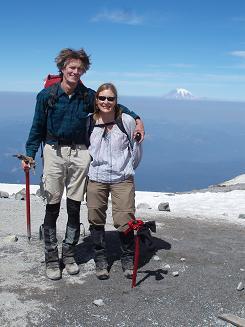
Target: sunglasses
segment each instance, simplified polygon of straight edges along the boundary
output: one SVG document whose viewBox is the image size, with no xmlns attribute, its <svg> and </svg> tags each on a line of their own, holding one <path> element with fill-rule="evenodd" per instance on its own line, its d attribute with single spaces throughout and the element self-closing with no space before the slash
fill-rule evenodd
<svg viewBox="0 0 245 327">
<path fill-rule="evenodd" d="M 102 96 L 98 96 L 98 100 L 103 101 L 107 100 L 106 99 L 110 102 L 112 102 L 117 98 L 115 97 L 110 97 Z"/>
</svg>

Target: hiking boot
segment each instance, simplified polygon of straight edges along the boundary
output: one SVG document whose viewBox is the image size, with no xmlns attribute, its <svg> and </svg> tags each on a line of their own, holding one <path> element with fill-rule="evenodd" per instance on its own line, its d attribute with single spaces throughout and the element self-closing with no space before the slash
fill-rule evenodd
<svg viewBox="0 0 245 327">
<path fill-rule="evenodd" d="M 109 274 L 108 270 L 104 268 L 100 269 L 97 269 L 96 267 L 96 277 L 101 280 L 104 280 L 109 279 Z"/>
<path fill-rule="evenodd" d="M 108 262 L 107 262 L 106 258 L 104 258 L 100 257 L 98 261 L 95 261 L 96 267 L 96 277 L 101 280 L 105 280 L 109 278 L 108 266 Z"/>
<path fill-rule="evenodd" d="M 56 231 L 56 227 L 51 227 L 44 225 L 43 232 L 44 230 L 43 237 L 44 235 L 45 251 L 46 272 L 46 276 L 50 279 L 53 280 L 57 280 L 61 279 L 61 272 L 59 262 L 58 248 L 57 244 Z"/>
<path fill-rule="evenodd" d="M 47 264 L 46 269 L 46 275 L 49 279 L 53 280 L 57 280 L 61 279 L 61 271 L 59 265 L 60 264 Z"/>
<path fill-rule="evenodd" d="M 104 226 L 97 226 L 91 225 L 90 227 L 90 231 L 93 244 L 94 254 L 94 259 L 96 267 L 96 277 L 101 280 L 104 280 L 109 278 L 108 265 L 106 253 L 105 234 Z"/>
<path fill-rule="evenodd" d="M 75 275 L 79 273 L 80 269 L 78 265 L 74 262 L 72 263 L 67 263 L 65 264 L 65 268 L 68 274 L 73 275 Z"/>
<path fill-rule="evenodd" d="M 80 269 L 75 260 L 75 247 L 78 242 L 80 233 L 80 225 L 74 226 L 68 225 L 67 223 L 66 230 L 65 239 L 63 240 L 62 247 L 62 260 L 68 274 L 71 275 L 75 275 L 79 273 Z M 72 200 L 67 199 L 67 200 L 69 204 Z M 71 210 L 69 211 L 69 207 L 68 205 L 67 210 L 70 212 Z"/>
<path fill-rule="evenodd" d="M 133 257 L 129 257 L 125 258 L 126 257 L 122 258 L 121 259 L 121 263 L 123 272 L 125 277 L 129 279 L 132 279 L 133 273 L 133 268 L 134 264 L 133 261 Z"/>
<path fill-rule="evenodd" d="M 126 235 L 124 233 L 120 232 L 119 235 L 121 244 L 121 248 L 122 252 L 121 259 L 122 268 L 124 273 L 124 276 L 129 279 L 132 279 L 134 263 L 134 235 L 133 230 Z"/>
<path fill-rule="evenodd" d="M 131 269 L 128 269 L 124 270 L 124 276 L 128 279 L 132 279 L 133 275 L 133 270 Z"/>
</svg>

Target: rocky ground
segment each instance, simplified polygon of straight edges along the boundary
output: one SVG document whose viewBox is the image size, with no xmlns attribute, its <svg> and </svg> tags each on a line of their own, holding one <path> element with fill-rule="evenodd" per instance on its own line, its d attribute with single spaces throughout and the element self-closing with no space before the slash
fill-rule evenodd
<svg viewBox="0 0 245 327">
<path fill-rule="evenodd" d="M 112 225 L 111 214 L 108 209 L 107 239 L 108 249 L 111 260 L 110 280 L 99 281 L 94 274 L 94 263 L 92 259 L 91 245 L 86 220 L 86 206 L 82 206 L 81 212 L 84 228 L 77 249 L 77 259 L 81 268 L 80 274 L 72 277 L 63 270 L 63 278 L 58 281 L 46 280 L 43 250 L 43 243 L 39 239 L 39 230 L 44 214 L 44 204 L 38 197 L 32 196 L 32 238 L 29 243 L 26 237 L 25 214 L 25 202 L 14 198 L 0 199 L 0 256 L 1 260 L 0 271 L 0 285 L 1 289 L 0 306 L 0 326 L 65 326 L 69 327 L 88 326 L 164 326 L 168 327 L 207 326 L 232 326 L 218 318 L 219 314 L 230 313 L 245 318 L 245 292 L 236 288 L 245 278 L 244 248 L 245 238 L 245 226 L 226 221 L 193 219 L 174 216 L 167 212 L 138 211 L 137 216 L 146 221 L 155 219 L 157 226 L 157 233 L 153 234 L 156 246 L 156 252 L 149 252 L 142 244 L 140 268 L 138 272 L 136 288 L 131 289 L 131 281 L 124 278 L 119 260 L 120 252 L 117 234 Z M 66 218 L 64 201 L 58 223 L 58 234 L 60 243 L 64 233 Z"/>
</svg>

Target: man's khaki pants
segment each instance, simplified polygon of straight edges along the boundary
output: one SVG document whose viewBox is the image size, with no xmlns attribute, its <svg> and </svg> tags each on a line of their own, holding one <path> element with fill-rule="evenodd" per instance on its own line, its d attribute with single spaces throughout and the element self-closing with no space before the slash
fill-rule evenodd
<svg viewBox="0 0 245 327">
<path fill-rule="evenodd" d="M 64 188 L 66 188 L 66 194 L 69 199 L 77 201 L 82 201 L 84 196 L 86 185 L 86 179 L 90 161 L 90 157 L 86 145 L 74 145 L 74 147 L 68 146 L 54 146 L 46 144 L 43 151 L 44 161 L 43 180 L 45 196 L 48 204 L 55 204 L 60 202 L 63 194 Z"/>
<path fill-rule="evenodd" d="M 110 183 L 100 183 L 93 181 L 89 180 L 87 188 L 87 196 L 88 218 L 90 224 L 97 226 L 104 226 L 106 222 L 106 211 L 108 207 L 108 201 L 109 193 L 111 193 L 112 207 L 112 214 L 114 223 L 114 227 L 118 229 L 118 231 L 122 232 L 129 228 L 127 224 L 131 218 L 131 215 L 135 213 L 135 187 L 133 177 L 126 180 L 118 183 L 108 184 Z"/>
</svg>

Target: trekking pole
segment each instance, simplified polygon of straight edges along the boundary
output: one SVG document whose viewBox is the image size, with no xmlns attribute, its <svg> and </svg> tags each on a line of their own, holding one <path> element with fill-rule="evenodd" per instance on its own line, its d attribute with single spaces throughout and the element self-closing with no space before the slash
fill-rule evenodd
<svg viewBox="0 0 245 327">
<path fill-rule="evenodd" d="M 27 235 L 29 242 L 31 238 L 31 229 L 30 212 L 30 177 L 29 173 L 30 167 L 28 166 L 27 165 L 24 169 L 25 173 L 26 187 L 26 215 L 27 231 Z"/>
<path fill-rule="evenodd" d="M 26 217 L 27 231 L 27 235 L 29 242 L 31 238 L 31 226 L 30 207 L 30 176 L 29 172 L 31 168 L 35 169 L 35 161 L 30 157 L 26 156 L 22 154 L 14 154 L 16 155 L 12 155 L 25 162 L 26 165 L 24 167 L 25 176 L 26 188 Z"/>
</svg>

